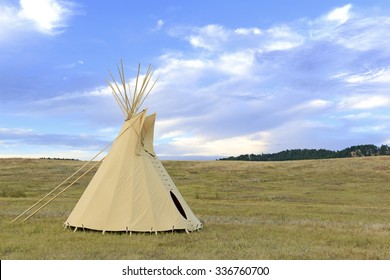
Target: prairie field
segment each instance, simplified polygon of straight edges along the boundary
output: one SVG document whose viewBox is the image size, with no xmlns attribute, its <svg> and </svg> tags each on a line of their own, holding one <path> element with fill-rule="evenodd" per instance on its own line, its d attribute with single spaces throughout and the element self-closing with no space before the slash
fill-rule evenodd
<svg viewBox="0 0 390 280">
<path fill-rule="evenodd" d="M 91 260 L 106 259 L 203 259 L 314 259 L 318 260 L 329 259 L 390 259 L 390 156 L 318 160 L 271 162 L 210 161 L 163 161 L 164 165 L 192 210 L 204 224 L 204 229 L 189 234 L 176 232 L 154 234 L 142 233 L 129 235 L 116 233 L 103 233 L 91 231 L 73 231 L 63 228 L 63 223 L 75 205 L 93 175 L 94 170 L 26 222 L 11 221 L 85 163 L 81 161 L 29 159 L 0 159 L 0 259 L 87 259 Z"/>
</svg>

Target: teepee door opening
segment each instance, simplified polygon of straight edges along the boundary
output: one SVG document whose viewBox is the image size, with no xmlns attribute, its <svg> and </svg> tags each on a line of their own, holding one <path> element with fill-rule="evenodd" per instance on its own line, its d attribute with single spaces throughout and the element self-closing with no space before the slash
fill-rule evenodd
<svg viewBox="0 0 390 280">
<path fill-rule="evenodd" d="M 183 208 L 178 199 L 172 191 L 170 191 L 170 194 L 173 201 L 177 209 L 182 216 L 186 219 L 187 219 L 187 216 Z"/>
</svg>

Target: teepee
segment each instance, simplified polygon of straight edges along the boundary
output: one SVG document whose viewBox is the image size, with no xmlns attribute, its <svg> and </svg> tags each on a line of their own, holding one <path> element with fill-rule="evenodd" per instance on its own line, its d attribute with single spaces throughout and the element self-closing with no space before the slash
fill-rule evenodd
<svg viewBox="0 0 390 280">
<path fill-rule="evenodd" d="M 117 70 L 121 79 L 119 85 L 111 73 L 112 82 L 109 83 L 116 101 L 125 116 L 125 121 L 117 137 L 114 141 L 111 148 L 94 176 L 71 213 L 65 222 L 65 226 L 82 229 L 88 229 L 104 231 L 150 232 L 177 230 L 193 231 L 201 228 L 202 224 L 190 209 L 167 172 L 156 155 L 153 146 L 154 129 L 156 114 L 147 116 L 146 110 L 138 112 L 140 108 L 156 82 L 150 83 L 154 72 L 149 67 L 143 79 L 139 78 L 140 68 L 139 66 L 133 94 L 130 90 L 130 84 L 126 83 L 122 61 Z"/>
</svg>

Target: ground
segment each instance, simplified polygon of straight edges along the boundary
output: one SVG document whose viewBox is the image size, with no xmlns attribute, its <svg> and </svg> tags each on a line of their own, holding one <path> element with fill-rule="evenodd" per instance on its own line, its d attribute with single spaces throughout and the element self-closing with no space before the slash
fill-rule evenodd
<svg viewBox="0 0 390 280">
<path fill-rule="evenodd" d="M 0 259 L 244 259 L 390 259 L 390 157 L 363 157 L 359 158 L 274 162 L 201 161 L 163 161 L 164 165 L 192 210 L 205 225 L 201 231 L 188 234 L 184 233 L 135 234 L 131 235 L 80 231 L 76 232 L 62 228 L 64 222 L 93 175 L 93 171 L 26 222 L 10 222 L 19 214 L 34 203 L 85 163 L 81 161 L 24 159 L 0 159 Z"/>
</svg>

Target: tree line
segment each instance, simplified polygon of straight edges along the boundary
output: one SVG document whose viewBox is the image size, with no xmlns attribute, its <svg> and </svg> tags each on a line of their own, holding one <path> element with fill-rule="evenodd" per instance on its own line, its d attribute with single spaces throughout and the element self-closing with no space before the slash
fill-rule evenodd
<svg viewBox="0 0 390 280">
<path fill-rule="evenodd" d="M 75 161 L 79 161 L 79 159 L 69 158 L 56 158 L 46 157 L 42 157 L 38 159 L 45 160 L 66 160 Z"/>
<path fill-rule="evenodd" d="M 244 154 L 236 157 L 232 156 L 226 158 L 222 158 L 219 160 L 230 160 L 253 161 L 276 161 L 297 160 L 320 159 L 340 158 L 355 157 L 371 156 L 390 155 L 390 147 L 387 145 L 382 145 L 379 147 L 375 145 L 371 144 L 363 145 L 352 146 L 339 151 L 335 151 L 323 149 L 296 149 L 286 150 L 279 152 L 275 153 L 249 154 Z"/>
</svg>

